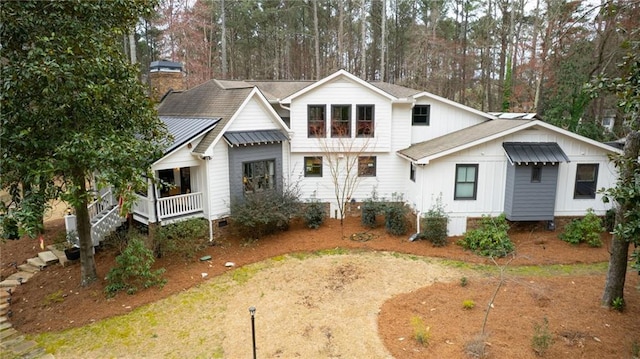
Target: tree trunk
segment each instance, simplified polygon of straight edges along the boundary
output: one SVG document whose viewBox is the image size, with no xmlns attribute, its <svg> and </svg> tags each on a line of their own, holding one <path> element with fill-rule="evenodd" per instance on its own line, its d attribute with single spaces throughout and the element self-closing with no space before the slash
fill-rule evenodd
<svg viewBox="0 0 640 359">
<path fill-rule="evenodd" d="M 385 81 L 385 71 L 386 41 L 386 0 L 382 0 L 381 19 L 381 44 L 380 67 L 380 76 L 379 81 Z"/>
<path fill-rule="evenodd" d="M 361 62 L 360 77 L 366 80 L 366 4 L 366 0 L 362 0 L 361 5 L 361 51 L 360 58 Z"/>
<path fill-rule="evenodd" d="M 603 306 L 610 307 L 617 298 L 623 299 L 627 268 L 629 246 L 630 242 L 623 238 L 614 235 L 612 242 L 609 264 L 605 286 L 602 301 Z M 638 165 L 637 159 L 640 154 L 640 131 L 635 131 L 630 133 L 627 137 L 623 155 L 624 159 L 620 168 L 620 177 L 618 181 L 622 183 L 635 183 L 634 175 Z M 615 218 L 615 226 L 625 221 L 624 214 L 630 210 L 631 201 L 626 201 L 618 205 Z"/>
<path fill-rule="evenodd" d="M 316 67 L 315 72 L 316 76 L 316 80 L 319 80 L 321 76 L 320 63 L 320 41 L 319 36 L 318 9 L 317 0 L 313 0 L 313 5 L 314 27 L 315 63 Z"/>
<path fill-rule="evenodd" d="M 85 287 L 97 280 L 97 273 L 93 249 L 93 243 L 91 237 L 91 227 L 89 215 L 87 207 L 87 194 L 85 182 L 85 178 L 81 170 L 77 169 L 73 171 L 74 198 L 76 199 L 75 209 L 77 224 L 77 230 L 79 238 L 81 267 L 81 286 Z"/>
<path fill-rule="evenodd" d="M 221 0 L 221 9 L 220 7 L 221 15 L 221 42 L 220 46 L 221 50 L 221 70 L 223 79 L 227 79 L 228 77 L 227 57 L 226 34 L 226 20 L 225 1 Z"/>
</svg>

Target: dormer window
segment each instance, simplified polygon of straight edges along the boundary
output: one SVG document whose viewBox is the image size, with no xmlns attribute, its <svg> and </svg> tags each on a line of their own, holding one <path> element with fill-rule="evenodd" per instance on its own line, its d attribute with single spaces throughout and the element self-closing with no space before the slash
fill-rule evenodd
<svg viewBox="0 0 640 359">
<path fill-rule="evenodd" d="M 430 126 L 430 105 L 415 105 L 413 109 L 412 122 L 412 126 Z"/>
<path fill-rule="evenodd" d="M 331 137 L 351 137 L 351 105 L 332 105 L 331 128 Z"/>
<path fill-rule="evenodd" d="M 326 118 L 325 114 L 326 110 L 326 105 L 308 105 L 308 137 L 311 138 L 321 137 L 325 137 L 326 133 L 325 131 L 326 125 Z"/>
</svg>

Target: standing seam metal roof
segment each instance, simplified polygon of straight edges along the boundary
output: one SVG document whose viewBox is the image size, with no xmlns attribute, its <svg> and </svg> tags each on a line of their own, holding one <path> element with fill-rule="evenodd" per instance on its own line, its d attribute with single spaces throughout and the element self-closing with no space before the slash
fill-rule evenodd
<svg viewBox="0 0 640 359">
<path fill-rule="evenodd" d="M 164 152 L 166 154 L 174 150 L 195 137 L 206 131 L 208 131 L 215 127 L 215 126 L 221 118 L 203 118 L 181 117 L 160 116 L 160 120 L 164 122 L 168 131 L 173 136 L 173 141 L 169 143 Z"/>
<path fill-rule="evenodd" d="M 276 143 L 284 141 L 289 138 L 279 130 L 256 130 L 254 131 L 228 131 L 223 135 L 230 145 L 235 146 L 261 144 Z"/>
<path fill-rule="evenodd" d="M 503 147 L 511 164 L 543 163 L 541 164 L 549 163 L 570 162 L 568 157 L 556 142 L 534 142 L 530 143 L 526 142 L 504 142 Z"/>
</svg>

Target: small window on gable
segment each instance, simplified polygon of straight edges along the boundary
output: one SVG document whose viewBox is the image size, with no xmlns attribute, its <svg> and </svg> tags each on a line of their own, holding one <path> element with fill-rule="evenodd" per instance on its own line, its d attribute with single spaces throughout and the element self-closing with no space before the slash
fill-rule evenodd
<svg viewBox="0 0 640 359">
<path fill-rule="evenodd" d="M 358 158 L 358 176 L 363 177 L 376 177 L 376 156 L 362 156 Z"/>
<path fill-rule="evenodd" d="M 351 137 L 351 105 L 332 105 L 331 126 L 331 137 Z"/>
<path fill-rule="evenodd" d="M 416 178 L 416 166 L 412 163 L 410 163 L 410 180 L 414 182 L 415 182 Z"/>
<path fill-rule="evenodd" d="M 430 105 L 416 105 L 413 107 L 412 120 L 412 126 L 430 126 Z"/>
<path fill-rule="evenodd" d="M 356 117 L 356 137 L 374 137 L 374 105 L 357 105 L 356 108 L 357 112 Z"/>
<path fill-rule="evenodd" d="M 325 137 L 326 133 L 325 134 L 326 115 L 325 117 L 326 105 L 308 105 L 308 137 L 311 138 L 321 137 Z"/>
<path fill-rule="evenodd" d="M 456 174 L 455 187 L 454 200 L 475 200 L 477 195 L 477 188 L 478 168 L 478 164 L 456 164 Z"/>
<path fill-rule="evenodd" d="M 304 157 L 304 177 L 322 177 L 322 157 Z"/>
<path fill-rule="evenodd" d="M 534 183 L 540 183 L 541 181 L 542 167 L 538 165 L 536 165 L 531 168 L 531 182 Z"/>
<path fill-rule="evenodd" d="M 574 193 L 574 199 L 595 198 L 597 184 L 598 168 L 598 164 L 577 164 L 576 177 Z"/>
</svg>

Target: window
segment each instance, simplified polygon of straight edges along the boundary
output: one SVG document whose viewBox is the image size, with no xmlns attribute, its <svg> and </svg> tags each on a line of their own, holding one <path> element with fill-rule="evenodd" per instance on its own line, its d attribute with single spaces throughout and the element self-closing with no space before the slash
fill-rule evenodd
<svg viewBox="0 0 640 359">
<path fill-rule="evenodd" d="M 430 122 L 430 105 L 415 105 L 413 109 L 412 124 L 413 125 L 429 126 Z"/>
<path fill-rule="evenodd" d="M 245 193 L 252 193 L 272 189 L 274 189 L 275 183 L 275 160 L 265 160 L 263 161 L 247 162 L 243 163 L 243 184 Z"/>
<path fill-rule="evenodd" d="M 351 113 L 351 105 L 332 105 L 331 130 L 331 137 L 351 137 Z"/>
<path fill-rule="evenodd" d="M 416 171 L 416 167 L 415 166 L 413 163 L 410 163 L 410 180 L 414 182 L 415 182 Z"/>
<path fill-rule="evenodd" d="M 322 177 L 322 157 L 304 157 L 304 177 Z"/>
<path fill-rule="evenodd" d="M 540 166 L 533 166 L 531 170 L 531 183 L 540 183 L 541 181 L 541 177 L 542 167 Z"/>
<path fill-rule="evenodd" d="M 317 137 L 326 137 L 325 129 L 326 115 L 325 117 L 326 105 L 308 105 L 308 138 Z"/>
<path fill-rule="evenodd" d="M 357 111 L 356 118 L 357 137 L 374 137 L 374 105 L 357 105 L 356 108 Z"/>
<path fill-rule="evenodd" d="M 376 156 L 362 156 L 358 158 L 358 176 L 365 177 L 376 177 Z"/>
<path fill-rule="evenodd" d="M 595 198 L 597 182 L 598 168 L 598 164 L 577 164 L 576 179 L 574 194 L 574 199 L 587 198 Z"/>
<path fill-rule="evenodd" d="M 457 200 L 475 200 L 476 198 L 477 187 L 478 165 L 476 164 L 458 164 L 456 167 L 456 175 L 454 199 Z"/>
</svg>

